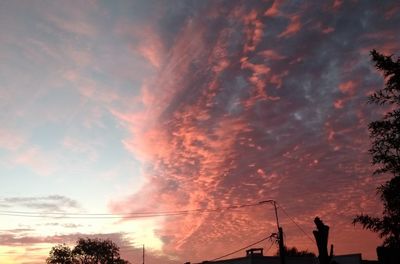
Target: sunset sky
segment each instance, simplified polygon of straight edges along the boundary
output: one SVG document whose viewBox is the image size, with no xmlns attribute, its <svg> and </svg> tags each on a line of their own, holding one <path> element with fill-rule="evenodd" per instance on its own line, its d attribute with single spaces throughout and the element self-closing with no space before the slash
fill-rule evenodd
<svg viewBox="0 0 400 264">
<path fill-rule="evenodd" d="M 78 237 L 110 238 L 121 247 L 122 258 L 141 264 L 141 246 L 146 245 L 147 264 L 174 264 L 212 259 L 261 239 L 276 231 L 273 207 L 268 204 L 234 210 L 132 219 L 120 214 L 218 208 L 275 199 L 308 235 L 304 234 L 281 209 L 278 214 L 285 233 L 286 245 L 317 252 L 312 236 L 314 216 L 320 216 L 330 227 L 330 243 L 334 244 L 336 254 L 362 253 L 363 259 L 376 259 L 375 247 L 382 242 L 377 235 L 352 224 L 352 218 L 359 213 L 379 215 L 382 209 L 374 189 L 387 178 L 373 175 L 368 152 L 370 144 L 367 128 L 368 123 L 379 118 L 384 110 L 366 103 L 366 95 L 383 86 L 383 77 L 374 69 L 368 53 L 373 48 L 385 54 L 400 55 L 400 5 L 398 1 L 349 0 L 321 1 L 276 0 L 256 1 L 197 1 L 181 0 L 159 1 L 109 1 L 13 0 L 0 3 L 0 263 L 43 263 L 51 247 L 58 243 L 74 244 Z M 267 241 L 257 245 L 268 250 L 267 255 L 275 254 L 277 248 Z M 88 214 L 108 214 L 100 217 Z"/>
</svg>

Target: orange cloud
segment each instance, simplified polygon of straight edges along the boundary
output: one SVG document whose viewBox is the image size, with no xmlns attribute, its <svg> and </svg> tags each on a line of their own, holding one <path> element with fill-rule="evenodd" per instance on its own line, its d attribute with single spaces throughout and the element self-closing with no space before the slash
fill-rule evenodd
<svg viewBox="0 0 400 264">
<path fill-rule="evenodd" d="M 352 232 L 351 217 L 362 210 L 376 210 L 376 204 L 365 199 L 368 189 L 357 189 L 358 179 L 366 179 L 369 175 L 367 151 L 368 139 L 365 123 L 368 119 L 361 98 L 365 92 L 362 79 L 357 78 L 358 74 L 348 75 L 351 70 L 366 70 L 360 63 L 358 48 L 345 59 L 339 52 L 348 47 L 339 43 L 332 44 L 326 37 L 329 32 L 335 34 L 342 29 L 326 27 L 328 21 L 312 24 L 318 26 L 308 29 L 315 40 L 299 33 L 303 26 L 301 22 L 311 9 L 290 17 L 286 29 L 277 36 L 273 26 L 277 19 L 260 15 L 253 6 L 235 5 L 231 9 L 212 4 L 198 15 L 190 16 L 174 37 L 174 45 L 162 54 L 162 62 L 154 77 L 146 80 L 142 86 L 140 96 L 131 100 L 140 103 L 144 110 L 128 113 L 114 110 L 115 117 L 130 130 L 130 135 L 123 143 L 141 161 L 146 184 L 138 193 L 110 203 L 110 207 L 114 212 L 163 211 L 218 207 L 272 198 L 277 199 L 303 227 L 308 234 L 312 234 L 314 216 L 321 215 L 332 228 L 332 240 L 340 244 L 346 240 L 341 230 Z M 273 209 L 263 207 L 250 210 L 162 217 L 155 233 L 162 241 L 164 254 L 173 254 L 182 260 L 201 261 L 238 247 L 239 240 L 246 244 L 275 231 Z M 315 243 L 305 238 L 287 217 L 282 216 L 282 223 L 291 244 L 316 251 Z M 275 1 L 264 15 L 269 16 L 281 15 L 286 8 Z M 326 53 L 331 49 L 338 52 L 332 63 L 326 63 Z M 348 247 L 356 250 L 357 238 L 352 237 L 345 242 L 351 241 L 354 245 Z M 378 243 L 377 239 L 366 242 L 368 249 L 374 243 Z M 347 252 L 343 247 L 341 253 Z"/>
<path fill-rule="evenodd" d="M 343 106 L 344 103 L 343 100 L 339 99 L 338 101 L 337 99 L 334 103 L 334 107 L 338 109 L 339 109 L 343 108 L 344 104 Z"/>
<path fill-rule="evenodd" d="M 263 50 L 258 53 L 266 59 L 271 60 L 280 60 L 285 58 L 286 57 L 280 54 L 277 51 L 270 49 L 266 50 Z"/>
<path fill-rule="evenodd" d="M 274 0 L 272 5 L 266 10 L 264 14 L 265 16 L 269 16 L 273 17 L 279 15 L 280 13 L 279 8 L 281 4 L 281 1 L 279 0 Z"/>
<path fill-rule="evenodd" d="M 327 27 L 323 29 L 322 28 L 322 33 L 327 34 L 334 32 L 336 30 L 332 27 Z"/>
<path fill-rule="evenodd" d="M 258 15 L 257 11 L 253 10 L 251 12 L 243 16 L 243 20 L 245 28 L 244 30 L 246 37 L 246 41 L 244 47 L 244 53 L 247 53 L 255 50 L 257 46 L 260 42 L 263 34 L 263 28 L 264 26 L 260 19 L 258 19 Z"/>
<path fill-rule="evenodd" d="M 284 38 L 291 36 L 296 33 L 299 32 L 302 26 L 300 21 L 300 17 L 299 15 L 295 15 L 290 17 L 290 22 L 284 31 L 277 36 L 281 38 L 284 37 L 286 37 Z"/>
<path fill-rule="evenodd" d="M 339 89 L 342 93 L 352 95 L 355 93 L 357 86 L 356 82 L 351 80 L 348 81 L 343 83 L 342 82 L 339 86 Z"/>
</svg>

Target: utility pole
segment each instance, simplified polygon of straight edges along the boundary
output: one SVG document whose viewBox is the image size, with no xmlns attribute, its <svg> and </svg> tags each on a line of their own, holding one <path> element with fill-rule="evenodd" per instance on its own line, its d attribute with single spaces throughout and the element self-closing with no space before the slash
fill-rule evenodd
<svg viewBox="0 0 400 264">
<path fill-rule="evenodd" d="M 142 250 L 142 254 L 143 264 L 145 264 L 145 245 L 143 244 Z"/>
<path fill-rule="evenodd" d="M 264 201 L 259 202 L 259 204 L 270 203 L 272 203 L 274 207 L 275 214 L 277 227 L 278 231 L 278 240 L 279 250 L 280 260 L 281 264 L 285 264 L 285 250 L 284 245 L 283 230 L 281 226 L 280 228 L 278 215 L 277 208 L 277 204 L 275 200 L 266 200 Z"/>
</svg>

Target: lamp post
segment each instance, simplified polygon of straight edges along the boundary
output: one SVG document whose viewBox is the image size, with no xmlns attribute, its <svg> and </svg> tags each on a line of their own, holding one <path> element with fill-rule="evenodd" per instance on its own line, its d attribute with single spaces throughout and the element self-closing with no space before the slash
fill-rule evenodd
<svg viewBox="0 0 400 264">
<path fill-rule="evenodd" d="M 278 215 L 277 208 L 277 204 L 275 200 L 270 199 L 268 200 L 260 201 L 259 204 L 269 203 L 273 205 L 274 207 L 275 215 L 276 219 L 276 223 L 278 231 L 278 238 L 279 252 L 281 264 L 285 264 L 285 253 L 283 235 L 283 230 L 281 226 L 280 228 Z"/>
</svg>

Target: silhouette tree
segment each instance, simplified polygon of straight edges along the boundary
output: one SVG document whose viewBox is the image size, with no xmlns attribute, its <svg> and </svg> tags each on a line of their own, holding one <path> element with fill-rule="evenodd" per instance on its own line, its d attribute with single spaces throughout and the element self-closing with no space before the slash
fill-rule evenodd
<svg viewBox="0 0 400 264">
<path fill-rule="evenodd" d="M 301 257 L 316 257 L 316 255 L 312 252 L 305 250 L 299 250 L 295 247 L 291 247 L 291 248 L 284 247 L 285 252 L 285 256 L 292 257 L 300 256 Z M 278 256 L 279 256 L 279 250 L 278 250 L 275 255 Z"/>
<path fill-rule="evenodd" d="M 383 116 L 382 120 L 371 122 L 369 126 L 370 137 L 372 141 L 372 146 L 369 151 L 372 157 L 372 164 L 378 167 L 373 174 L 391 174 L 394 176 L 388 181 L 376 189 L 384 206 L 384 210 L 381 217 L 372 217 L 364 214 L 358 215 L 353 219 L 353 224 L 360 224 L 366 229 L 379 233 L 380 237 L 384 239 L 383 246 L 391 248 L 400 248 L 400 58 L 393 60 L 392 56 L 386 56 L 379 53 L 375 50 L 371 50 L 371 56 L 376 68 L 383 73 L 385 80 L 385 87 L 377 91 L 370 96 L 368 102 L 376 104 L 380 106 L 388 105 L 390 110 Z"/>
<path fill-rule="evenodd" d="M 72 254 L 72 252 L 70 248 L 64 244 L 59 244 L 61 245 L 57 245 L 52 248 L 46 261 L 47 264 L 73 264 L 77 263 L 74 258 Z"/>
<path fill-rule="evenodd" d="M 86 239 L 80 238 L 77 242 L 77 244 L 72 250 L 64 244 L 53 247 L 50 252 L 49 256 L 46 261 L 47 264 L 129 264 L 129 262 L 123 259 L 121 259 L 118 246 L 110 240 L 93 239 L 87 238 Z"/>
</svg>

